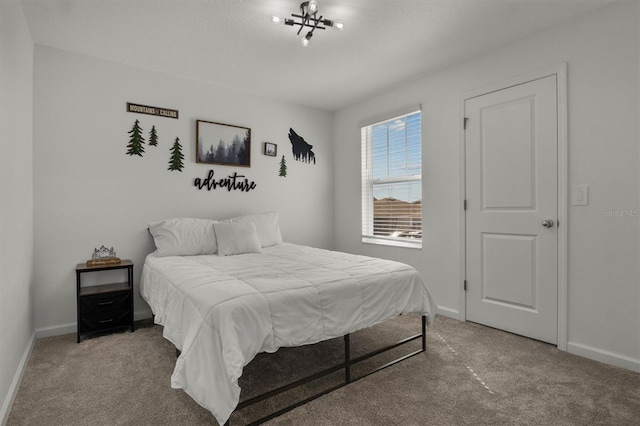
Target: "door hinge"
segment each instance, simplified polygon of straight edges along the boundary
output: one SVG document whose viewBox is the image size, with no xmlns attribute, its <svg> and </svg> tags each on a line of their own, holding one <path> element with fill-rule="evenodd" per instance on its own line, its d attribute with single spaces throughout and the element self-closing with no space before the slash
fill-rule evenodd
<svg viewBox="0 0 640 426">
<path fill-rule="evenodd" d="M 468 117 L 464 117 L 463 122 L 463 129 L 466 130 L 467 128 L 467 123 L 469 119 Z"/>
<path fill-rule="evenodd" d="M 465 210 L 466 212 L 467 206 L 467 201 L 465 198 L 463 201 L 463 210 Z"/>
<path fill-rule="evenodd" d="M 465 292 L 466 290 L 467 292 L 467 280 L 464 280 L 463 287 Z"/>
</svg>

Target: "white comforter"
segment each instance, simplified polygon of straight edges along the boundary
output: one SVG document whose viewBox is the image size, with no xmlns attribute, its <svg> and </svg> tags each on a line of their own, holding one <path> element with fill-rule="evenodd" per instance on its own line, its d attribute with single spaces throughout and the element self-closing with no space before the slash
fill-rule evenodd
<svg viewBox="0 0 640 426">
<path fill-rule="evenodd" d="M 238 382 L 244 367 L 260 352 L 274 352 L 280 347 L 305 345 L 344 335 L 405 313 L 420 313 L 434 317 L 434 305 L 426 288 L 415 269 L 402 263 L 294 245 L 286 243 L 262 249 L 263 253 L 220 257 L 216 255 L 156 257 L 154 253 L 147 256 L 142 273 L 140 292 L 153 311 L 156 323 L 164 326 L 164 336 L 181 351 L 171 379 L 171 387 L 184 389 L 198 403 L 212 412 L 221 425 L 225 423 L 239 402 L 240 390 Z"/>
</svg>

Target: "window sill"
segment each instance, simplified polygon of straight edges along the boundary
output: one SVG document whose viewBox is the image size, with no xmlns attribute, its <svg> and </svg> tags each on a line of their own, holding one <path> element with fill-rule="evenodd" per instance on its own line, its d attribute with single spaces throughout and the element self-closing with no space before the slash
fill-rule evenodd
<svg viewBox="0 0 640 426">
<path fill-rule="evenodd" d="M 422 240 L 406 240 L 378 237 L 362 236 L 362 243 L 368 244 L 381 245 L 387 246 L 408 248 L 415 249 L 422 249 Z"/>
</svg>

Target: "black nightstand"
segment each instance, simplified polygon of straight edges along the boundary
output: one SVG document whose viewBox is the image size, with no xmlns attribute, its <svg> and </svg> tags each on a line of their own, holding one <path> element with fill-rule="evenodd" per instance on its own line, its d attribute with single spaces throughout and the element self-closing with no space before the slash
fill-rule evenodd
<svg viewBox="0 0 640 426">
<path fill-rule="evenodd" d="M 129 260 L 122 260 L 119 264 L 88 266 L 84 263 L 76 265 L 77 291 L 77 342 L 80 342 L 81 335 L 99 332 L 104 332 L 127 327 L 134 331 L 133 310 L 133 263 Z M 116 270 L 119 269 L 127 269 L 127 282 L 105 284 L 83 287 L 81 285 L 81 276 L 85 273 Z"/>
</svg>

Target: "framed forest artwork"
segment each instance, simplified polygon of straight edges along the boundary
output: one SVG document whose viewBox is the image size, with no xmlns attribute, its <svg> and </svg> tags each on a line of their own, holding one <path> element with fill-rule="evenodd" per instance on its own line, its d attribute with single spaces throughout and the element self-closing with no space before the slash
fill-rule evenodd
<svg viewBox="0 0 640 426">
<path fill-rule="evenodd" d="M 224 165 L 250 167 L 251 137 L 251 129 L 244 127 L 220 123 L 201 120 L 196 120 L 196 163 L 219 164 Z"/>
</svg>

